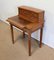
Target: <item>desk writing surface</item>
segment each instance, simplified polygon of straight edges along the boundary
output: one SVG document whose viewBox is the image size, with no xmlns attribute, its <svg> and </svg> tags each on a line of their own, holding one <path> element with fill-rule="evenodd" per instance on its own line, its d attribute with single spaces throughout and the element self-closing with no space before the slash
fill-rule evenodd
<svg viewBox="0 0 54 60">
<path fill-rule="evenodd" d="M 26 24 L 27 25 L 31 23 L 28 21 L 23 20 L 18 17 L 18 16 L 19 15 L 8 18 L 8 20 L 7 21 L 14 25 L 18 26 L 16 27 L 24 28 Z"/>
</svg>

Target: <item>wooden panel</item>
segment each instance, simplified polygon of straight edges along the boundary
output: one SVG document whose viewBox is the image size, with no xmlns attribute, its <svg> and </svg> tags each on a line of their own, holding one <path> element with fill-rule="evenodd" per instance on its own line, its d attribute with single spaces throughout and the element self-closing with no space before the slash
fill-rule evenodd
<svg viewBox="0 0 54 60">
<path fill-rule="evenodd" d="M 17 8 L 19 8 L 29 10 L 33 12 L 38 13 L 43 12 L 43 10 L 41 9 L 36 8 L 27 6 L 21 6 Z"/>
<path fill-rule="evenodd" d="M 32 22 L 37 22 L 38 18 L 38 14 L 35 13 L 31 11 L 24 9 L 19 8 L 19 17 L 29 21 Z"/>
<path fill-rule="evenodd" d="M 44 23 L 44 12 L 38 14 L 38 19 L 39 23 Z"/>
<path fill-rule="evenodd" d="M 19 17 L 25 20 L 32 22 L 42 22 L 43 24 L 44 20 L 44 11 L 40 9 L 30 7 L 24 6 L 20 6 L 19 8 L 18 6 L 19 14 L 18 13 Z"/>
</svg>

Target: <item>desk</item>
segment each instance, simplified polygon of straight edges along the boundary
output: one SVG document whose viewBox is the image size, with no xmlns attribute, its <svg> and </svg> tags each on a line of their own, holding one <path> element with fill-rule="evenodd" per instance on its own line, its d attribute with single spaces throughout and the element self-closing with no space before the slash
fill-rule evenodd
<svg viewBox="0 0 54 60">
<path fill-rule="evenodd" d="M 42 45 L 42 36 L 44 23 L 44 11 L 40 9 L 30 7 L 26 6 L 22 6 L 18 7 L 18 11 L 20 13 L 16 16 L 14 16 L 7 19 L 9 20 L 7 20 L 10 24 L 11 31 L 12 37 L 12 41 L 14 44 L 14 37 L 13 30 L 13 26 L 14 26 L 22 30 L 23 31 L 23 35 L 25 38 L 25 32 L 29 33 L 28 34 L 28 44 L 29 56 L 31 56 L 31 33 L 33 33 L 33 32 L 38 30 L 39 28 L 40 30 L 40 48 Z"/>
</svg>

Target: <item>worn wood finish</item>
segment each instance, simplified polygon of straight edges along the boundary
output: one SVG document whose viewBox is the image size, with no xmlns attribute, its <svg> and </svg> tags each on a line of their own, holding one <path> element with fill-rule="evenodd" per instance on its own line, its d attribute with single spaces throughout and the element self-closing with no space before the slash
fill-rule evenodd
<svg viewBox="0 0 54 60">
<path fill-rule="evenodd" d="M 21 6 L 17 8 L 19 9 L 18 10 L 19 14 L 16 16 L 14 16 L 7 19 L 9 20 L 6 20 L 10 23 L 12 36 L 12 42 L 14 43 L 13 29 L 13 25 L 14 26 L 22 30 L 23 30 L 23 37 L 25 37 L 25 32 L 28 33 L 28 44 L 29 56 L 31 56 L 31 33 L 32 33 L 37 30 L 40 29 L 41 30 L 40 33 L 40 48 L 42 45 L 42 35 L 44 22 L 44 11 L 40 9 L 30 7 L 26 6 Z"/>
<path fill-rule="evenodd" d="M 12 24 L 10 24 L 11 34 L 12 38 L 12 42 L 14 45 L 14 39 L 13 28 Z"/>
</svg>

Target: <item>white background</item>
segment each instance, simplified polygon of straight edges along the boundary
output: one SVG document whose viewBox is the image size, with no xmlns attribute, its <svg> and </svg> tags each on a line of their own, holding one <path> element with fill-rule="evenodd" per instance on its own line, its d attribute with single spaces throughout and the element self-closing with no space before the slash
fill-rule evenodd
<svg viewBox="0 0 54 60">
<path fill-rule="evenodd" d="M 43 43 L 44 43 L 53 48 L 54 48 L 54 0 L 0 0 L 0 19 L 4 21 L 8 18 L 8 17 L 13 16 L 18 14 L 18 10 L 17 7 L 21 5 L 26 5 L 38 8 L 43 9 L 45 12 L 45 21 L 43 35 Z M 32 37 L 39 39 L 39 31 L 38 31 L 34 33 L 33 32 Z"/>
</svg>

